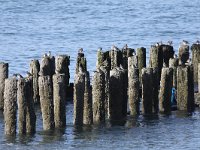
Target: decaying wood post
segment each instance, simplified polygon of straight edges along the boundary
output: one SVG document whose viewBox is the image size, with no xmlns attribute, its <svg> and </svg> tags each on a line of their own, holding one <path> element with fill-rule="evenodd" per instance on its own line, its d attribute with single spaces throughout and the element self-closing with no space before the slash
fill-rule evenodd
<svg viewBox="0 0 200 150">
<path fill-rule="evenodd" d="M 109 95 L 110 93 L 109 102 L 109 115 L 111 122 L 114 121 L 120 121 L 124 119 L 125 119 L 126 116 L 124 116 L 124 109 L 126 108 L 122 108 L 125 106 L 124 95 L 124 80 L 123 75 L 124 77 L 123 69 L 122 71 L 119 67 L 115 68 L 110 71 L 109 88 Z"/>
<path fill-rule="evenodd" d="M 93 84 L 92 88 L 92 92 L 93 106 L 93 122 L 96 123 L 104 122 L 105 120 L 105 75 L 103 71 L 99 69 L 96 69 L 98 70 L 94 73 L 92 86 Z"/>
<path fill-rule="evenodd" d="M 81 66 L 82 71 L 85 72 L 87 71 L 87 62 L 85 56 L 84 58 L 84 53 L 80 52 L 79 52 L 77 57 L 76 64 L 76 75 L 79 71 Z"/>
<path fill-rule="evenodd" d="M 142 47 L 141 48 L 137 48 L 137 52 L 136 53 L 138 58 L 138 62 L 139 76 L 139 80 L 141 83 L 141 73 L 143 68 L 146 68 L 146 48 Z"/>
<path fill-rule="evenodd" d="M 189 45 L 185 44 L 181 44 L 178 51 L 179 65 L 185 65 L 185 64 L 189 58 Z"/>
<path fill-rule="evenodd" d="M 153 90 L 153 99 L 152 103 L 153 107 L 152 110 L 154 114 L 157 114 L 159 110 L 159 101 L 158 96 L 159 90 L 159 86 L 160 82 L 159 84 L 160 80 L 159 82 L 158 68 L 153 68 L 153 78 L 152 76 L 153 82 L 153 88 L 152 86 Z"/>
<path fill-rule="evenodd" d="M 76 74 L 75 73 L 74 84 L 74 119 L 73 121 L 74 125 L 78 126 L 82 126 L 83 124 L 83 110 L 84 100 L 85 84 L 85 73 L 80 71 Z"/>
<path fill-rule="evenodd" d="M 153 68 L 158 68 L 158 71 L 159 79 L 160 81 L 161 71 L 161 70 L 163 66 L 163 54 L 162 45 L 153 45 L 150 50 L 150 53 L 149 66 Z"/>
<path fill-rule="evenodd" d="M 54 111 L 54 117 L 55 127 L 58 128 L 65 127 L 66 125 L 66 94 L 66 90 L 67 86 L 66 81 L 66 76 L 65 74 L 61 74 L 57 73 L 53 75 L 53 95 Z"/>
<path fill-rule="evenodd" d="M 146 115 L 147 114 L 152 114 L 153 102 L 153 83 L 154 85 L 153 80 L 153 68 L 143 68 L 142 71 L 142 113 Z"/>
<path fill-rule="evenodd" d="M 16 127 L 17 119 L 16 115 L 17 111 L 17 79 L 14 77 L 12 78 L 5 79 L 5 83 L 4 100 L 4 115 L 5 129 L 4 133 L 7 135 L 15 135 L 16 133 Z"/>
<path fill-rule="evenodd" d="M 92 89 L 90 85 L 90 75 L 88 71 L 87 70 L 85 77 L 85 83 L 84 98 L 84 103 L 83 118 L 83 124 L 87 125 L 91 125 L 93 122 L 93 117 L 92 102 Z"/>
<path fill-rule="evenodd" d="M 41 61 L 40 68 L 40 70 L 39 75 L 42 76 L 51 76 L 52 78 L 52 76 L 55 72 L 55 58 L 54 57 L 44 56 Z"/>
<path fill-rule="evenodd" d="M 172 82 L 173 78 L 173 69 L 171 68 L 164 68 L 162 69 L 160 85 L 159 100 L 159 108 L 160 112 L 162 112 L 166 114 L 170 114 L 171 110 L 171 99 L 173 80 Z"/>
<path fill-rule="evenodd" d="M 39 91 L 38 80 L 40 69 L 40 64 L 38 60 L 31 60 L 30 65 L 30 73 L 32 74 L 33 78 L 33 97 L 34 103 L 39 103 L 40 98 L 39 97 Z"/>
<path fill-rule="evenodd" d="M 194 82 L 195 84 L 198 83 L 198 63 L 200 63 L 200 44 L 195 44 L 197 43 L 193 44 L 191 47 L 192 53 L 192 62 L 194 69 Z"/>
<path fill-rule="evenodd" d="M 177 109 L 180 110 L 184 110 L 190 112 L 192 112 L 194 109 L 194 84 L 193 77 L 193 66 L 179 66 L 177 69 Z"/>
<path fill-rule="evenodd" d="M 9 67 L 8 63 L 0 62 L 0 109 L 3 109 L 4 107 L 4 91 L 5 83 L 5 79 L 8 78 L 8 67 Z"/>
<path fill-rule="evenodd" d="M 163 55 L 163 66 L 168 67 L 169 67 L 169 59 L 172 58 L 173 58 L 174 54 L 173 46 L 169 45 L 164 45 L 163 43 L 162 47 Z"/>
<path fill-rule="evenodd" d="M 49 76 L 40 76 L 39 79 L 39 86 L 40 102 L 42 112 L 43 124 L 43 129 L 46 130 L 54 129 L 55 125 L 54 120 L 54 114 L 53 97 L 53 91 L 52 78 Z"/>
<path fill-rule="evenodd" d="M 135 66 L 131 65 L 132 61 L 132 59 L 130 56 L 128 59 L 128 99 L 129 103 L 130 115 L 134 116 L 135 115 L 139 114 L 139 101 L 140 103 L 139 94 L 139 69 L 134 67 Z"/>
<path fill-rule="evenodd" d="M 119 67 L 121 63 L 121 66 L 123 64 L 123 60 L 122 51 L 118 50 L 113 50 L 113 48 L 110 52 L 111 64 L 111 69 L 116 68 L 114 67 Z"/>
<path fill-rule="evenodd" d="M 176 88 L 177 88 L 177 72 L 178 62 L 178 58 L 170 58 L 169 63 L 169 67 L 173 69 L 173 87 Z"/>
</svg>

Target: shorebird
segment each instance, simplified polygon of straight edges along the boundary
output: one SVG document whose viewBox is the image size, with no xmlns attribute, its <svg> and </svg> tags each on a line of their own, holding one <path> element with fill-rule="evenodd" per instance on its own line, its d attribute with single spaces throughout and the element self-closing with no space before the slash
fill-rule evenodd
<svg viewBox="0 0 200 150">
<path fill-rule="evenodd" d="M 46 52 L 43 56 L 43 57 L 47 57 L 47 56 Z"/>
<path fill-rule="evenodd" d="M 13 74 L 13 77 L 17 77 L 17 74 Z"/>
<path fill-rule="evenodd" d="M 126 43 L 122 49 L 124 50 L 128 49 L 128 45 Z"/>
<path fill-rule="evenodd" d="M 175 53 L 173 56 L 174 58 L 178 58 L 178 57 Z"/>
<path fill-rule="evenodd" d="M 78 53 L 83 53 L 83 48 L 80 48 L 78 51 Z"/>
<path fill-rule="evenodd" d="M 27 71 L 28 72 L 26 72 L 28 77 L 32 76 L 32 74 L 31 73 Z"/>
<path fill-rule="evenodd" d="M 48 52 L 47 56 L 50 57 L 51 57 L 51 51 L 48 51 Z"/>
<path fill-rule="evenodd" d="M 157 47 L 160 45 L 158 41 L 155 45 Z"/>
<path fill-rule="evenodd" d="M 200 41 L 198 39 L 195 44 L 200 45 Z"/>
<path fill-rule="evenodd" d="M 173 41 L 169 41 L 168 40 L 167 45 L 172 46 L 173 45 Z"/>
<path fill-rule="evenodd" d="M 19 74 L 16 74 L 19 79 L 22 79 L 24 77 L 22 75 L 18 73 Z"/>
<path fill-rule="evenodd" d="M 102 51 L 102 47 L 99 47 L 97 51 L 100 52 Z"/>
<path fill-rule="evenodd" d="M 111 50 L 118 51 L 119 50 L 114 44 L 111 48 Z"/>
<path fill-rule="evenodd" d="M 188 41 L 184 40 L 182 42 L 183 45 L 188 45 L 190 43 Z"/>
</svg>

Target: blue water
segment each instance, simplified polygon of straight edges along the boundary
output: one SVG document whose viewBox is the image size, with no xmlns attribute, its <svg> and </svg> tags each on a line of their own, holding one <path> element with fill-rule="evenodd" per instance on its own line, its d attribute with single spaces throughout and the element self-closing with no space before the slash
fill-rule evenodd
<svg viewBox="0 0 200 150">
<path fill-rule="evenodd" d="M 77 51 L 80 47 L 83 47 L 88 63 L 89 72 L 95 69 L 96 57 L 96 52 L 99 46 L 104 50 L 108 50 L 114 44 L 120 47 L 127 43 L 130 47 L 137 48 L 142 46 L 147 48 L 147 57 L 149 57 L 148 51 L 151 45 L 159 41 L 167 42 L 169 40 L 173 41 L 176 53 L 180 42 L 184 39 L 188 40 L 191 44 L 200 38 L 200 0 L 195 0 L 191 1 L 187 0 L 115 0 L 100 0 L 96 1 L 90 0 L 59 0 L 55 1 L 45 0 L 0 0 L 0 61 L 8 62 L 10 66 L 10 74 L 17 73 L 25 74 L 25 71 L 29 70 L 29 63 L 31 59 L 40 59 L 43 54 L 51 50 L 53 55 L 63 54 L 67 54 L 71 56 L 70 72 L 72 77 L 70 81 L 73 82 L 75 63 Z M 3 118 L 1 112 L 0 121 L 0 142 L 1 148 L 31 149 L 35 148 L 42 149 L 47 149 L 51 148 L 64 149 L 70 148 L 91 149 L 101 148 L 108 149 L 112 148 L 117 149 L 184 149 L 188 148 L 197 149 L 200 147 L 200 128 L 199 113 L 198 109 L 192 116 L 179 117 L 181 116 L 174 114 L 168 117 L 160 117 L 147 120 L 141 116 L 133 123 L 124 127 L 104 127 L 88 129 L 83 132 L 74 130 L 72 123 L 72 104 L 68 104 L 68 120 L 67 128 L 62 133 L 43 133 L 41 123 L 41 115 L 38 111 L 37 128 L 37 132 L 34 137 L 26 138 L 17 136 L 16 139 L 9 141 L 3 135 Z"/>
</svg>

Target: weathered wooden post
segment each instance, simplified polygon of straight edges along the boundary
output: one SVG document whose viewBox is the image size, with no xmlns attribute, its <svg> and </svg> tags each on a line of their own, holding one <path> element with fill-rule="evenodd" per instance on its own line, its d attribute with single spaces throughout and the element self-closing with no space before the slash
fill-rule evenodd
<svg viewBox="0 0 200 150">
<path fill-rule="evenodd" d="M 26 111 L 27 107 L 26 109 L 27 102 L 25 94 L 26 83 L 25 78 L 20 78 L 19 80 L 18 78 L 17 91 L 17 95 L 18 111 L 18 126 L 19 134 L 25 134 L 26 132 L 26 113 L 27 109 Z"/>
<path fill-rule="evenodd" d="M 169 63 L 169 67 L 173 69 L 173 87 L 176 88 L 177 88 L 177 72 L 178 62 L 178 58 L 170 58 Z"/>
<path fill-rule="evenodd" d="M 135 55 L 135 50 L 131 48 L 128 48 L 127 43 L 122 49 L 122 59 L 123 57 L 122 65 L 124 69 L 128 69 L 128 57 L 130 57 L 134 55 Z"/>
<path fill-rule="evenodd" d="M 173 69 L 171 68 L 163 68 L 162 71 L 160 84 L 159 101 L 159 108 L 160 112 L 162 112 L 166 114 L 170 114 L 171 110 L 171 97 L 173 81 L 172 82 L 173 76 Z"/>
<path fill-rule="evenodd" d="M 52 76 L 55 72 L 55 58 L 54 57 L 44 56 L 41 61 L 40 68 L 39 76 L 40 75 L 41 76 Z"/>
<path fill-rule="evenodd" d="M 185 110 L 189 112 L 192 112 L 194 109 L 194 91 L 193 70 L 193 66 L 179 66 L 177 69 L 177 109 L 180 110 Z"/>
<path fill-rule="evenodd" d="M 158 68 L 158 76 L 160 81 L 161 71 L 161 70 L 163 66 L 163 54 L 162 45 L 153 45 L 152 47 L 151 45 L 150 53 L 149 66 L 153 68 Z"/>
<path fill-rule="evenodd" d="M 70 56 L 66 55 L 58 55 L 60 56 L 56 56 L 55 61 L 55 72 L 58 74 L 65 74 L 66 78 L 66 83 L 64 84 L 69 85 L 69 81 L 70 75 L 69 70 L 70 60 Z"/>
<path fill-rule="evenodd" d="M 8 78 L 8 67 L 9 67 L 8 63 L 0 62 L 0 109 L 3 109 L 4 107 L 4 91 L 5 83 L 5 79 Z"/>
<path fill-rule="evenodd" d="M 152 74 L 153 78 L 152 76 L 153 81 L 152 79 L 153 83 L 153 88 L 152 86 L 153 90 L 153 99 L 152 103 L 153 107 L 152 110 L 153 108 L 153 113 L 157 114 L 159 110 L 159 102 L 158 98 L 159 88 L 159 84 L 160 80 L 159 82 L 158 68 L 153 68 L 153 76 Z"/>
<path fill-rule="evenodd" d="M 195 84 L 198 83 L 198 63 L 200 63 L 200 44 L 195 44 L 197 43 L 193 44 L 191 47 L 192 53 L 192 61 L 194 69 L 194 82 Z"/>
<path fill-rule="evenodd" d="M 66 94 L 66 90 L 67 86 L 66 81 L 66 76 L 65 74 L 61 74 L 57 73 L 53 75 L 53 95 L 54 111 L 54 117 L 55 127 L 58 128 L 65 127 L 66 125 Z"/>
<path fill-rule="evenodd" d="M 127 116 L 124 116 L 124 112 L 125 108 L 122 108 L 125 106 L 124 95 L 124 83 L 123 76 L 124 76 L 123 69 L 122 71 L 119 67 L 115 68 L 110 71 L 109 88 L 109 92 L 110 96 L 109 101 L 109 115 L 111 122 L 114 121 L 122 121 Z"/>
<path fill-rule="evenodd" d="M 39 86 L 40 102 L 42 112 L 43 124 L 43 129 L 45 130 L 49 130 L 54 128 L 55 127 L 54 118 L 53 96 L 53 92 L 52 79 L 50 76 L 40 76 L 39 79 Z"/>
<path fill-rule="evenodd" d="M 174 54 L 173 46 L 169 45 L 162 45 L 163 57 L 163 66 L 168 67 L 169 67 L 169 59 L 172 58 L 173 58 Z"/>
<path fill-rule="evenodd" d="M 180 46 L 178 51 L 179 65 L 185 65 L 185 64 L 189 58 L 189 45 L 185 44 L 182 43 Z"/>
<path fill-rule="evenodd" d="M 26 84 L 27 82 L 26 87 L 25 96 L 27 100 L 25 101 L 27 102 L 26 105 L 27 109 L 26 107 L 26 133 L 31 134 L 35 133 L 36 129 L 36 116 L 34 106 L 33 93 L 34 95 L 33 90 L 33 77 L 31 76 L 26 78 Z"/>
<path fill-rule="evenodd" d="M 198 63 L 198 93 L 200 93 L 200 63 Z"/>
<path fill-rule="evenodd" d="M 80 71 L 76 75 L 75 73 L 74 84 L 74 119 L 73 121 L 74 125 L 78 126 L 82 126 L 83 124 L 83 110 L 84 100 L 85 84 L 85 73 Z"/>
<path fill-rule="evenodd" d="M 40 64 L 38 60 L 31 60 L 30 65 L 30 73 L 32 74 L 33 78 L 33 97 L 34 103 L 39 103 L 40 98 L 39 97 L 39 91 L 38 80 L 40 69 Z"/>
<path fill-rule="evenodd" d="M 79 52 L 77 57 L 76 64 L 76 73 L 78 73 L 80 69 L 81 66 L 82 71 L 85 72 L 87 71 L 87 62 L 85 56 L 84 58 L 84 53 L 80 52 Z"/>
<path fill-rule="evenodd" d="M 139 80 L 141 83 L 141 73 L 143 68 L 146 68 L 146 48 L 142 47 L 141 48 L 137 48 L 137 52 L 136 53 L 138 58 L 138 62 L 139 76 Z"/>
<path fill-rule="evenodd" d="M 111 49 L 113 50 L 110 51 L 111 65 L 111 69 L 116 68 L 114 67 L 119 67 L 121 63 L 121 66 L 123 64 L 123 60 L 122 51 L 118 50 Z"/>
<path fill-rule="evenodd" d="M 96 69 L 98 70 L 94 73 L 92 86 L 93 84 L 92 88 L 92 92 L 93 106 L 93 122 L 96 123 L 104 122 L 105 120 L 105 75 L 103 71 L 99 69 Z"/>
<path fill-rule="evenodd" d="M 152 114 L 153 102 L 153 83 L 154 85 L 153 80 L 153 69 L 151 68 L 143 68 L 142 71 L 142 113 L 146 115 L 147 114 Z"/>
<path fill-rule="evenodd" d="M 9 79 L 5 79 L 5 83 L 4 100 L 4 115 L 5 129 L 4 133 L 7 135 L 15 135 L 16 133 L 16 123 L 17 119 L 16 115 L 17 111 L 17 79 L 15 78 L 7 78 Z"/>
<path fill-rule="evenodd" d="M 91 125 L 93 122 L 93 117 L 92 102 L 92 89 L 90 85 L 90 76 L 88 71 L 87 70 L 85 77 L 85 83 L 84 102 L 83 118 L 83 124 L 87 125 Z"/>
<path fill-rule="evenodd" d="M 130 66 L 132 59 L 130 56 L 128 59 L 128 99 L 129 103 L 130 115 L 134 116 L 135 115 L 139 114 L 139 101 L 140 103 L 139 94 L 139 69 L 134 67 L 135 66 L 131 65 Z"/>
</svg>

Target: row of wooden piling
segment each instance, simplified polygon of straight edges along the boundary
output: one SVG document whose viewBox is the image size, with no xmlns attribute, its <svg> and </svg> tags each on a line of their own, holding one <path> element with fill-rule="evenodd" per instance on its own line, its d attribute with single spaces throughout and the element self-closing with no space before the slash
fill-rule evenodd
<svg viewBox="0 0 200 150">
<path fill-rule="evenodd" d="M 102 123 L 109 119 L 113 123 L 125 120 L 129 111 L 131 116 L 142 114 L 147 115 L 160 113 L 170 114 L 171 110 L 171 104 L 172 88 L 177 89 L 177 109 L 192 112 L 194 109 L 194 84 L 198 79 L 198 65 L 200 58 L 200 45 L 197 44 L 192 46 L 192 62 L 189 62 L 189 46 L 182 44 L 179 49 L 178 57 L 174 57 L 174 48 L 170 45 L 163 44 L 159 45 L 153 45 L 150 50 L 149 66 L 146 68 L 146 49 L 143 47 L 137 49 L 136 51 L 126 45 L 122 50 L 114 46 L 109 51 L 103 52 L 101 48 L 97 51 L 97 58 L 96 69 L 93 74 L 92 82 L 90 84 L 90 74 L 87 69 L 87 61 L 82 51 L 78 53 L 76 65 L 76 71 L 74 79 L 74 117 L 73 121 L 74 125 L 78 126 L 96 124 Z M 66 108 L 67 88 L 69 85 L 69 80 L 70 76 L 69 71 L 69 56 L 65 55 L 54 57 L 45 55 L 42 59 L 40 64 L 38 60 L 31 61 L 30 66 L 30 73 L 26 78 L 19 75 L 8 78 L 8 64 L 4 63 L 0 63 L 0 80 L 2 84 L 0 86 L 0 108 L 4 110 L 5 130 L 5 134 L 15 134 L 18 121 L 18 129 L 20 134 L 33 133 L 36 131 L 36 117 L 34 109 L 34 104 L 40 103 L 43 121 L 43 129 L 47 130 L 66 126 Z"/>
</svg>

